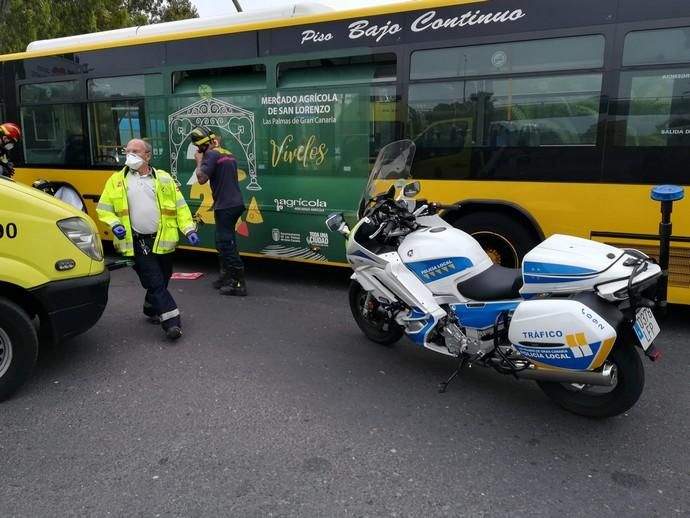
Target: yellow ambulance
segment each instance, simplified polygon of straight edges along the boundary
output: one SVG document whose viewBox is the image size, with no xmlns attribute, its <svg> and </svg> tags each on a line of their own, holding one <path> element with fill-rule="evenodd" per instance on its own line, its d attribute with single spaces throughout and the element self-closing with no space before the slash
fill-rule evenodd
<svg viewBox="0 0 690 518">
<path fill-rule="evenodd" d="M 0 175 L 0 401 L 6 399 L 29 377 L 37 358 L 40 341 L 57 343 L 88 330 L 99 320 L 106 306 L 109 282 L 109 274 L 104 262 L 102 245 L 94 223 L 87 214 L 37 189 L 15 182 Z"/>
</svg>

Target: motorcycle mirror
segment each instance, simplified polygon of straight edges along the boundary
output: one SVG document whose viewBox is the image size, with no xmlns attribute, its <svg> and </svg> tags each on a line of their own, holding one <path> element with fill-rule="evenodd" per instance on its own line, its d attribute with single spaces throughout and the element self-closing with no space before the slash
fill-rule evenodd
<svg viewBox="0 0 690 518">
<path fill-rule="evenodd" d="M 328 228 L 332 231 L 337 231 L 341 224 L 343 223 L 344 219 L 343 215 L 339 213 L 331 213 L 326 220 L 326 224 Z"/>
<path fill-rule="evenodd" d="M 333 213 L 328 216 L 325 223 L 327 227 L 334 232 L 338 232 L 346 236 L 349 232 L 349 228 L 345 222 L 344 217 L 342 213 Z"/>
<path fill-rule="evenodd" d="M 419 181 L 417 181 L 406 184 L 403 189 L 403 193 L 404 197 L 410 198 L 415 196 L 419 193 L 421 189 Z"/>
</svg>

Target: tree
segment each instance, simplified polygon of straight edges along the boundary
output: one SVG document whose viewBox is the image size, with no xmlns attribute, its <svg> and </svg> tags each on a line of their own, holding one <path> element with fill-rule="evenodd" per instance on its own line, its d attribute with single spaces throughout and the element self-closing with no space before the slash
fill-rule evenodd
<svg viewBox="0 0 690 518">
<path fill-rule="evenodd" d="M 189 0 L 128 0 L 126 3 L 128 10 L 134 18 L 143 21 L 141 24 L 166 22 L 194 18 L 198 17 L 198 12 Z"/>
<path fill-rule="evenodd" d="M 29 2 L 22 0 L 0 0 L 0 54 L 23 51 L 31 41 L 116 29 L 120 28 L 199 17 L 196 8 L 187 0 L 33 0 Z"/>
<path fill-rule="evenodd" d="M 151 20 L 151 23 L 157 23 L 196 18 L 199 16 L 197 9 L 191 4 L 190 0 L 169 0 L 159 9 L 157 18 Z"/>
</svg>

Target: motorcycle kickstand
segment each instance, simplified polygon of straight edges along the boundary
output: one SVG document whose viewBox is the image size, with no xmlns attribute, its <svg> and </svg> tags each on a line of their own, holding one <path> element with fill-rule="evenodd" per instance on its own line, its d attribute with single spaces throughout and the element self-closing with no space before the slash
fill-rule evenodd
<svg viewBox="0 0 690 518">
<path fill-rule="evenodd" d="M 466 365 L 467 365 L 468 357 L 463 355 L 459 360 L 457 366 L 455 370 L 446 381 L 439 383 L 439 388 L 438 386 L 439 393 L 445 393 L 449 384 L 458 376 Z"/>
</svg>

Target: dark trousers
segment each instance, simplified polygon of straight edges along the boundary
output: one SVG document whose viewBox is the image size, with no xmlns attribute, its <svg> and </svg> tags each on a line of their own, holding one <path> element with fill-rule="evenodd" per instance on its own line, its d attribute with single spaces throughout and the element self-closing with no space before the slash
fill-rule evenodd
<svg viewBox="0 0 690 518">
<path fill-rule="evenodd" d="M 230 272 L 244 271 L 244 266 L 237 249 L 235 227 L 238 220 L 245 210 L 245 207 L 240 206 L 224 209 L 218 209 L 214 211 L 215 221 L 215 229 L 216 247 L 219 253 L 222 267 L 225 271 Z"/>
<path fill-rule="evenodd" d="M 151 251 L 156 238 L 150 237 L 143 238 L 135 236 L 134 241 L 134 267 L 142 285 L 146 290 L 143 312 L 150 317 L 158 316 L 161 320 L 162 328 L 166 330 L 174 326 L 181 326 L 179 310 L 175 301 L 167 288 L 173 270 L 173 254 L 155 254 Z"/>
</svg>

